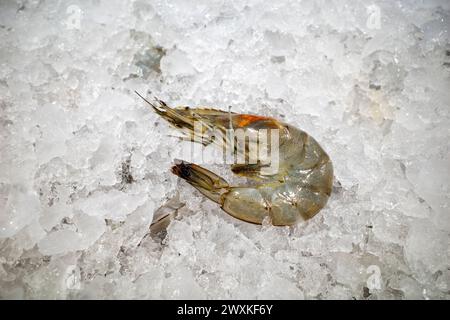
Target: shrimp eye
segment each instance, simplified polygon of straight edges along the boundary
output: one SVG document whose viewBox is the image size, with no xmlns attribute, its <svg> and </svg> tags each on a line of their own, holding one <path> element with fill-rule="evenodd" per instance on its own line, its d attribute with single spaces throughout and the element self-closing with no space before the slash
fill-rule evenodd
<svg viewBox="0 0 450 320">
<path fill-rule="evenodd" d="M 181 162 L 181 163 L 174 165 L 171 169 L 172 173 L 182 178 L 186 178 L 190 176 L 191 174 L 190 168 L 189 165 L 184 164 L 186 163 Z"/>
<path fill-rule="evenodd" d="M 191 175 L 189 166 L 182 164 L 181 167 L 181 171 L 182 177 L 189 177 Z"/>
</svg>

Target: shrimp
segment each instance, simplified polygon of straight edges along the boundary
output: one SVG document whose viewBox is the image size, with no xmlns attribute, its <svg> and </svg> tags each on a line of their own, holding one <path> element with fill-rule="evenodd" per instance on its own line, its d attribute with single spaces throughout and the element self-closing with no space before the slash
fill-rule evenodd
<svg viewBox="0 0 450 320">
<path fill-rule="evenodd" d="M 203 143 L 211 143 L 211 133 L 208 128 L 217 128 L 224 132 L 229 127 L 253 131 L 263 129 L 278 129 L 279 160 L 278 169 L 275 173 L 268 173 L 263 170 L 267 165 L 259 161 L 255 163 L 249 163 L 247 156 L 244 164 L 231 164 L 231 170 L 237 175 L 248 178 L 251 183 L 233 186 L 220 176 L 196 164 L 185 161 L 178 161 L 171 169 L 172 173 L 183 179 L 212 201 L 218 203 L 223 210 L 230 215 L 243 221 L 256 224 L 262 224 L 264 219 L 270 219 L 271 224 L 277 226 L 290 226 L 313 217 L 325 206 L 332 190 L 333 178 L 333 167 L 330 158 L 314 138 L 298 128 L 269 117 L 246 114 L 239 114 L 215 109 L 201 108 L 179 107 L 172 108 L 162 101 L 155 98 L 156 102 L 152 103 L 138 94 L 143 99 L 151 106 L 156 113 L 176 128 L 189 132 L 194 136 L 194 121 L 201 121 L 207 129 L 201 131 Z M 218 139 L 214 142 L 221 146 L 230 142 L 225 139 Z M 238 152 L 235 147 L 234 153 Z"/>
</svg>

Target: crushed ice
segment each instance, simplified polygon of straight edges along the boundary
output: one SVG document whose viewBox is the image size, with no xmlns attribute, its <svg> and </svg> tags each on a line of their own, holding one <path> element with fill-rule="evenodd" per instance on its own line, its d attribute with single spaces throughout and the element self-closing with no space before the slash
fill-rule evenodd
<svg viewBox="0 0 450 320">
<path fill-rule="evenodd" d="M 389 299 L 394 298 L 449 299 L 450 281 L 449 237 L 450 125 L 450 7 L 448 1 L 359 1 L 222 1 L 116 1 L 70 1 L 5 1 L 0 3 L 0 298 L 295 298 Z M 290 229 L 253 225 L 234 220 L 168 171 L 181 141 L 169 135 L 173 132 L 133 93 L 149 91 L 171 104 L 203 105 L 274 116 L 300 127 L 320 141 L 333 160 L 337 184 L 327 207 L 309 222 Z M 183 205 L 162 242 L 146 236 L 154 212 L 169 200 L 178 196 Z M 223 167 L 214 168 L 229 178 Z"/>
</svg>

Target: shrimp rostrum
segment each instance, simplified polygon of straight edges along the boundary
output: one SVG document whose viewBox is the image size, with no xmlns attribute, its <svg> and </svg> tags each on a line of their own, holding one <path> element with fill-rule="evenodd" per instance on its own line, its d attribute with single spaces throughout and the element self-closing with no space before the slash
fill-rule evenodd
<svg viewBox="0 0 450 320">
<path fill-rule="evenodd" d="M 159 115 L 173 126 L 183 131 L 191 140 L 205 144 L 213 143 L 220 148 L 231 149 L 235 159 L 240 157 L 243 161 L 231 165 L 231 169 L 235 174 L 247 178 L 248 184 L 232 186 L 223 178 L 199 165 L 185 161 L 178 161 L 171 169 L 173 173 L 186 181 L 208 198 L 219 204 L 222 209 L 233 217 L 251 223 L 262 224 L 263 220 L 270 219 L 271 224 L 278 226 L 292 225 L 311 218 L 325 206 L 332 190 L 333 178 L 333 167 L 329 157 L 316 140 L 300 129 L 270 117 L 233 113 L 210 108 L 170 107 L 160 100 L 149 102 L 142 97 L 153 109 Z M 250 154 L 255 151 L 251 146 L 252 142 L 260 148 L 261 132 L 268 133 L 265 145 L 267 154 L 272 154 L 276 144 L 276 166 L 260 159 L 251 162 Z M 229 131 L 243 129 L 246 133 L 243 148 L 239 147 L 236 137 L 230 137 Z M 202 130 L 196 130 L 196 121 L 202 124 Z M 219 139 L 217 131 L 222 133 Z"/>
</svg>

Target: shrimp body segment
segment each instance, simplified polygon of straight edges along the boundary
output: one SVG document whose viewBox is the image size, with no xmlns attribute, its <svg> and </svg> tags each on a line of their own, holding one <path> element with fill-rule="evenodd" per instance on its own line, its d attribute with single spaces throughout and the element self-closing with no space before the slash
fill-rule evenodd
<svg viewBox="0 0 450 320">
<path fill-rule="evenodd" d="M 216 174 L 198 165 L 184 161 L 179 161 L 171 168 L 172 172 L 189 183 L 207 197 L 220 205 L 223 210 L 235 218 L 252 223 L 261 224 L 263 220 L 269 218 L 272 224 L 278 226 L 294 225 L 300 221 L 308 220 L 318 213 L 326 204 L 332 190 L 333 178 L 333 167 L 329 157 L 316 140 L 303 131 L 273 118 L 246 114 L 238 114 L 214 109 L 179 107 L 173 109 L 160 100 L 151 103 L 144 99 L 149 103 L 158 114 L 172 125 L 187 132 L 193 133 L 194 121 L 201 121 L 207 129 L 202 131 L 203 141 L 209 141 L 211 133 L 209 128 L 217 128 L 224 132 L 230 127 L 253 131 L 264 129 L 278 129 L 278 168 L 277 172 L 269 174 L 263 170 L 266 166 L 259 162 L 255 163 L 234 164 L 230 167 L 234 173 L 247 178 L 251 183 L 244 185 L 233 186 Z M 215 144 L 222 146 L 230 142 L 220 138 Z"/>
</svg>

